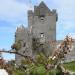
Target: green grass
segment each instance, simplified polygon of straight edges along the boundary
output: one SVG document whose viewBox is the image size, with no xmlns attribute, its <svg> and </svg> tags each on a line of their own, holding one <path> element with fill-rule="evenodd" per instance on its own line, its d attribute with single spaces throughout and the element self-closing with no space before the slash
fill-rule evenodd
<svg viewBox="0 0 75 75">
<path fill-rule="evenodd" d="M 64 66 L 67 70 L 75 72 L 75 61 L 67 63 L 65 63 Z"/>
</svg>

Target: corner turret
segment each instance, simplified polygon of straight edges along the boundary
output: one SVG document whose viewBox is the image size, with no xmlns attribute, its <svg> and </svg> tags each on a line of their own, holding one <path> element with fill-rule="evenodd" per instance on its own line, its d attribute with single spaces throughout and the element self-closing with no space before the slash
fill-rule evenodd
<svg viewBox="0 0 75 75">
<path fill-rule="evenodd" d="M 22 25 L 19 27 L 17 27 L 16 34 L 17 32 L 21 32 L 25 31 L 25 27 Z"/>
</svg>

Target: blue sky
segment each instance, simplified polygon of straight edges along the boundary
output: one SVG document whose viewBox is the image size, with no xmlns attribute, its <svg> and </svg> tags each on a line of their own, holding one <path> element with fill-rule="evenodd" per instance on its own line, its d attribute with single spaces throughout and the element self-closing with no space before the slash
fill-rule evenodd
<svg viewBox="0 0 75 75">
<path fill-rule="evenodd" d="M 3 48 L 7 50 L 10 50 L 11 48 L 11 46 L 14 42 L 14 37 L 16 29 L 16 27 L 21 25 L 22 23 L 26 28 L 28 24 L 27 15 L 27 10 L 32 9 L 33 11 L 33 6 L 36 5 L 37 5 L 42 1 L 44 1 L 47 6 L 52 10 L 52 9 L 56 9 L 58 14 L 57 30 L 57 39 L 59 39 L 59 40 L 64 38 L 67 34 L 71 34 L 74 39 L 75 37 L 75 0 L 30 0 L 32 1 L 28 0 L 0 0 L 0 49 L 4 49 Z M 6 59 L 13 59 L 14 57 L 14 55 L 7 54 L 3 54 L 3 57 Z"/>
</svg>

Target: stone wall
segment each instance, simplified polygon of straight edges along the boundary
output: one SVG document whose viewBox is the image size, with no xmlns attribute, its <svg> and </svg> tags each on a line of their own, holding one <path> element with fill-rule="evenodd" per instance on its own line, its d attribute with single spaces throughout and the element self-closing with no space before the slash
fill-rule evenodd
<svg viewBox="0 0 75 75">
<path fill-rule="evenodd" d="M 15 41 L 21 40 L 22 44 L 21 42 L 22 45 L 21 50 L 20 48 L 19 52 L 27 56 L 33 56 L 39 52 L 37 51 L 43 52 L 47 55 L 46 56 L 50 55 L 52 52 L 53 48 L 50 44 L 50 41 L 56 41 L 56 29 L 57 15 L 56 10 L 53 9 L 52 11 L 43 3 L 45 2 L 41 2 L 38 7 L 37 5 L 35 9 L 34 7 L 34 11 L 30 10 L 28 12 L 28 28 L 24 28 L 24 26 L 19 27 L 16 32 L 15 37 Z M 41 46 L 39 46 L 39 50 L 35 50 L 35 53 L 32 49 L 32 39 L 34 38 L 39 39 L 39 42 Z M 22 57 L 18 55 L 16 55 L 15 58 L 17 63 L 19 64 L 22 59 Z M 24 48 L 24 44 L 26 44 L 25 46 Z M 44 48 L 41 47 L 44 46 Z"/>
</svg>

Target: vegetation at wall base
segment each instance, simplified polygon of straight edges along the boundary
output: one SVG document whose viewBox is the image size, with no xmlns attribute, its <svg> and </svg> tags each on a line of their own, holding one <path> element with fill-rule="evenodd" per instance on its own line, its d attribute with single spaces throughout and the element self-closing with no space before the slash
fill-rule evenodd
<svg viewBox="0 0 75 75">
<path fill-rule="evenodd" d="M 75 72 L 75 61 L 71 61 L 73 62 L 65 63 L 64 65 L 65 69 L 69 70 L 70 71 Z"/>
</svg>

